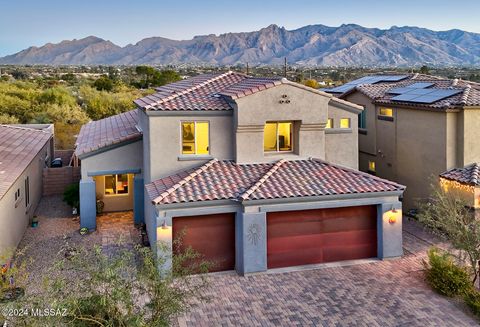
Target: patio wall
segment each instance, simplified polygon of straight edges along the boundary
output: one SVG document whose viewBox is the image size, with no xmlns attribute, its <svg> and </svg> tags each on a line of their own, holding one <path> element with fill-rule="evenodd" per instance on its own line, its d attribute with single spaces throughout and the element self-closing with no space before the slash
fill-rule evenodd
<svg viewBox="0 0 480 327">
<path fill-rule="evenodd" d="M 80 167 L 74 167 L 66 166 L 68 167 L 52 168 L 43 168 L 43 196 L 62 194 L 65 190 L 68 185 L 79 182 L 81 174 Z"/>
</svg>

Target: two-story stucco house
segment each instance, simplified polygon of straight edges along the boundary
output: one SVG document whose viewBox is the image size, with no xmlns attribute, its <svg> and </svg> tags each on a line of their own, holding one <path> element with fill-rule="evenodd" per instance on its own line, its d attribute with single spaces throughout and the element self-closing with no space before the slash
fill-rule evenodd
<svg viewBox="0 0 480 327">
<path fill-rule="evenodd" d="M 380 177 L 395 181 L 407 186 L 403 202 L 405 210 L 416 208 L 419 202 L 429 197 L 432 183 L 438 179 L 438 175 L 452 168 L 462 168 L 476 162 L 480 162 L 480 84 L 419 74 L 385 75 L 368 76 L 332 89 L 325 89 L 325 91 L 334 94 L 340 98 L 362 106 L 366 109 L 359 115 L 359 167 L 362 171 L 374 173 Z"/>
<path fill-rule="evenodd" d="M 215 264 L 214 270 L 235 270 L 241 274 L 274 268 L 353 259 L 397 257 L 402 253 L 401 203 L 399 199 L 404 190 L 404 186 L 357 171 L 358 159 L 357 118 L 363 107 L 336 98 L 329 94 L 280 78 L 256 78 L 232 72 L 202 75 L 158 88 L 155 94 L 136 100 L 138 109 L 83 126 L 77 141 L 76 154 L 82 160 L 81 201 L 81 226 L 94 229 L 96 225 L 95 202 L 97 197 L 103 198 L 106 210 L 134 210 L 135 223 L 145 222 L 150 242 L 155 252 L 157 241 L 170 244 L 182 234 L 182 246 L 191 246 Z M 335 123 L 327 128 L 328 117 L 333 117 Z"/>
</svg>

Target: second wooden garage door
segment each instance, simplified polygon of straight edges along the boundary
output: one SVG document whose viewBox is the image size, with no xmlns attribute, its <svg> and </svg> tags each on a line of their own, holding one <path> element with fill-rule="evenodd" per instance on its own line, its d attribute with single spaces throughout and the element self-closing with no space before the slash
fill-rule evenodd
<svg viewBox="0 0 480 327">
<path fill-rule="evenodd" d="M 346 260 L 377 257 L 376 206 L 361 206 L 355 207 L 312 210 L 280 212 L 267 213 L 267 256 L 268 268 L 274 268 Z"/>
<path fill-rule="evenodd" d="M 235 265 L 235 216 L 233 213 L 205 215 L 173 218 L 173 239 L 177 240 L 181 237 L 181 246 L 174 249 L 174 254 L 183 251 L 186 247 L 191 247 L 197 252 L 201 254 L 204 260 L 214 263 L 209 272 L 218 271 L 233 270 Z"/>
</svg>

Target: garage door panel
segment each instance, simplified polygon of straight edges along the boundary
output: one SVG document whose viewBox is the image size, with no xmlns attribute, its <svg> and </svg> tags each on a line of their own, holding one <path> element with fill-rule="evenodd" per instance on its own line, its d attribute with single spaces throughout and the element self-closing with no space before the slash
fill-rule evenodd
<svg viewBox="0 0 480 327">
<path fill-rule="evenodd" d="M 375 257 L 377 255 L 376 253 L 369 244 L 361 245 L 362 244 L 353 246 L 333 247 L 326 247 L 323 252 L 323 256 L 324 262 L 329 262 L 347 260 L 353 260 L 358 259 Z"/>
<path fill-rule="evenodd" d="M 288 251 L 293 247 L 305 249 L 312 248 L 318 248 L 318 244 L 322 244 L 322 234 L 314 234 L 312 235 L 295 236 L 281 237 L 273 238 L 267 242 L 267 250 L 269 253 L 282 252 Z"/>
<path fill-rule="evenodd" d="M 268 267 L 270 268 L 354 259 L 373 257 L 377 256 L 376 206 L 355 207 L 284 212 L 267 213 L 267 251 Z"/>
<path fill-rule="evenodd" d="M 269 234 L 273 236 L 279 235 L 288 236 L 334 232 L 376 229 L 376 219 L 369 219 L 373 216 L 374 218 L 376 214 L 365 217 L 365 215 L 354 217 L 348 217 L 336 216 L 337 212 L 332 212 L 333 217 L 324 217 L 325 214 L 320 211 L 314 210 L 307 216 L 300 217 L 295 216 L 295 212 L 293 212 L 288 215 L 277 215 L 275 212 L 275 221 L 271 221 L 269 224 Z M 295 225 L 292 227 L 292 221 L 295 221 Z M 320 213 L 321 216 L 316 216 Z"/>
<path fill-rule="evenodd" d="M 298 256 L 297 254 L 290 251 L 280 252 L 275 253 L 268 257 L 268 268 L 274 268 L 292 266 L 296 266 L 303 265 L 311 263 L 324 262 L 323 251 L 317 248 L 312 248 L 310 249 L 305 249 L 302 254 L 302 256 Z"/>
<path fill-rule="evenodd" d="M 323 234 L 321 246 L 340 246 L 344 245 L 346 246 L 358 244 L 371 244 L 374 239 L 376 242 L 376 230 L 362 230 L 358 231 L 352 232 L 347 232 L 333 233 Z"/>
<path fill-rule="evenodd" d="M 186 248 L 191 247 L 203 257 L 188 264 L 197 264 L 204 260 L 213 263 L 213 267 L 209 271 L 217 271 L 230 270 L 234 269 L 235 261 L 235 215 L 230 213 L 228 214 L 204 215 L 200 216 L 180 217 L 173 218 L 173 237 L 174 241 L 181 240 L 180 246 L 173 249 L 176 254 L 183 252 Z"/>
</svg>

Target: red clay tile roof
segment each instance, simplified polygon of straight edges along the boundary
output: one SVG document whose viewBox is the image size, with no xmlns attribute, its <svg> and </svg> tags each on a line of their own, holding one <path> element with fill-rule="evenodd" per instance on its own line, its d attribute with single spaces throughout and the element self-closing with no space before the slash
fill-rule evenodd
<svg viewBox="0 0 480 327">
<path fill-rule="evenodd" d="M 75 153 L 79 157 L 102 148 L 128 141 L 140 140 L 142 137 L 142 133 L 138 130 L 136 126 L 138 122 L 138 114 L 135 109 L 127 112 L 116 115 L 103 119 L 97 121 L 93 121 L 83 125 L 77 138 Z"/>
<path fill-rule="evenodd" d="M 448 79 L 434 76 L 419 74 L 409 74 L 407 79 L 402 80 L 398 82 L 382 82 L 374 84 L 365 84 L 359 85 L 353 90 L 361 93 L 372 99 L 376 104 L 391 105 L 399 105 L 418 108 L 422 108 L 442 110 L 457 108 L 465 106 L 480 106 L 480 84 L 472 82 L 454 79 Z M 420 83 L 425 82 L 435 84 L 428 88 L 451 89 L 457 89 L 462 91 L 458 94 L 429 104 L 414 103 L 403 101 L 399 101 L 391 100 L 395 95 L 387 93 L 391 88 L 404 87 L 416 83 Z M 342 98 L 345 97 L 353 91 L 351 91 L 339 96 Z"/>
<path fill-rule="evenodd" d="M 197 169 L 156 180 L 146 186 L 147 193 L 154 204 L 168 204 L 215 200 L 227 200 L 243 201 L 267 199 L 292 198 L 346 194 L 403 191 L 406 187 L 365 173 L 334 165 L 317 159 L 290 161 L 282 160 L 276 163 L 252 164 L 237 164 L 230 160 L 220 161 L 215 159 Z"/>
<path fill-rule="evenodd" d="M 154 94 L 138 99 L 134 101 L 139 107 L 148 110 L 159 110 L 163 111 L 182 110 L 193 110 L 212 111 L 233 110 L 228 99 L 235 99 L 250 94 L 278 85 L 282 83 L 281 77 L 275 78 L 251 77 L 240 73 L 232 72 L 218 74 L 204 74 L 157 88 Z"/>
<path fill-rule="evenodd" d="M 20 176 L 39 152 L 49 141 L 53 135 L 48 131 L 8 125 L 0 125 L 0 200 Z"/>
<path fill-rule="evenodd" d="M 476 163 L 472 164 L 467 166 L 463 168 L 454 168 L 447 171 L 441 174 L 440 173 L 440 177 L 451 180 L 459 182 L 463 184 L 471 185 L 476 186 L 480 186 L 480 164 Z"/>
</svg>

